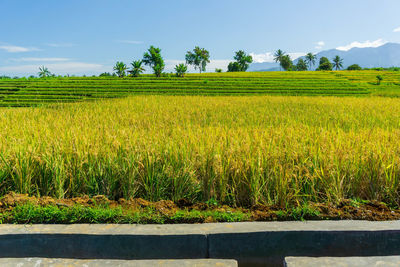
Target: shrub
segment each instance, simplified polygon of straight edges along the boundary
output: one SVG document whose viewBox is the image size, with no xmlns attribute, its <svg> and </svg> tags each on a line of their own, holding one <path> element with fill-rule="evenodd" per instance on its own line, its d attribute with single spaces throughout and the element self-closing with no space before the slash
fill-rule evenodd
<svg viewBox="0 0 400 267">
<path fill-rule="evenodd" d="M 383 77 L 380 75 L 378 75 L 376 76 L 377 80 L 377 85 L 380 85 L 382 80 L 383 80 Z"/>
<path fill-rule="evenodd" d="M 175 66 L 176 76 L 179 77 L 184 77 L 185 73 L 186 75 L 187 69 L 187 65 L 186 65 L 182 63 L 180 64 Z"/>
<path fill-rule="evenodd" d="M 328 58 L 324 57 L 323 57 L 320 59 L 319 66 L 317 69 L 317 71 L 331 71 L 333 68 L 333 66 L 331 62 L 330 62 Z"/>
<path fill-rule="evenodd" d="M 145 71 L 145 69 L 141 66 L 143 65 L 143 61 L 141 60 L 136 60 L 131 63 L 132 69 L 128 71 L 133 77 L 138 77 L 141 73 Z"/>
<path fill-rule="evenodd" d="M 350 65 L 347 69 L 348 70 L 361 70 L 362 68 L 357 64 L 352 64 L 354 65 Z"/>
</svg>

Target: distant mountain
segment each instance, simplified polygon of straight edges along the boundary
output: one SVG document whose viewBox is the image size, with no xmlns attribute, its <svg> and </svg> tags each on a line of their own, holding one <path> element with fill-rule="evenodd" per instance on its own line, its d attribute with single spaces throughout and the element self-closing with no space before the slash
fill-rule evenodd
<svg viewBox="0 0 400 267">
<path fill-rule="evenodd" d="M 280 67 L 278 63 L 273 62 L 266 62 L 262 63 L 252 63 L 249 68 L 248 71 L 279 71 Z"/>
<path fill-rule="evenodd" d="M 387 44 L 374 48 L 353 48 L 347 51 L 345 51 L 334 49 L 322 51 L 317 54 L 317 60 L 315 68 L 317 67 L 319 59 L 322 57 L 327 57 L 330 61 L 337 55 L 343 58 L 343 64 L 345 69 L 350 65 L 357 64 L 364 68 L 382 67 L 387 68 L 387 67 L 400 66 L 400 44 L 396 43 L 387 43 Z M 277 70 L 279 69 L 279 65 L 275 63 L 254 63 L 250 65 L 249 71 L 266 71 Z M 299 59 L 294 60 L 295 65 Z"/>
</svg>

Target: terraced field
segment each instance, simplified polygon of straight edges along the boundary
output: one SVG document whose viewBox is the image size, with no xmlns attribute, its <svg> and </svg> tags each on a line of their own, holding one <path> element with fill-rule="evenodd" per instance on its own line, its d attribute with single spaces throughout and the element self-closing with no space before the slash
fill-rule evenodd
<svg viewBox="0 0 400 267">
<path fill-rule="evenodd" d="M 354 201 L 380 201 L 396 208 L 400 207 L 400 126 L 400 99 L 379 96 L 400 96 L 400 72 L 369 71 L 353 72 L 335 72 L 288 72 L 191 74 L 184 78 L 168 77 L 156 78 L 148 74 L 138 78 L 67 78 L 0 80 L 2 97 L 0 104 L 4 106 L 35 106 L 51 103 L 81 101 L 80 103 L 21 108 L 0 108 L 0 196 L 12 191 L 33 196 L 50 196 L 58 198 L 104 195 L 113 200 L 139 198 L 151 201 L 190 199 L 193 203 L 210 201 L 237 207 L 245 207 L 262 204 L 296 209 L 303 205 L 305 209 L 310 202 L 340 205 L 345 198 Z M 83 101 L 103 98 L 118 98 L 111 101 Z M 376 83 L 376 75 L 384 76 L 381 86 Z M 222 97 L 203 97 L 203 95 L 231 95 Z"/>
<path fill-rule="evenodd" d="M 172 75 L 165 77 L 157 78 L 151 75 L 144 75 L 138 78 L 112 78 L 84 77 L 52 78 L 42 79 L 16 79 L 0 80 L 0 106 L 33 106 L 48 103 L 54 103 L 73 102 L 94 99 L 123 97 L 134 94 L 197 95 L 251 95 L 262 94 L 266 95 L 341 96 L 363 96 L 373 94 L 395 96 L 400 92 L 400 72 L 362 71 L 353 72 L 342 71 L 338 72 L 264 72 L 242 73 L 223 73 L 189 74 L 183 78 L 179 78 Z M 376 78 L 378 74 L 383 75 L 384 81 L 380 86 L 376 85 Z"/>
<path fill-rule="evenodd" d="M 400 72 L 374 71 L 345 71 L 334 74 L 339 77 L 345 78 L 353 84 L 359 88 L 364 89 L 370 92 L 370 94 L 379 96 L 398 97 L 400 96 Z M 380 74 L 383 78 L 383 82 L 378 87 L 376 76 Z"/>
</svg>

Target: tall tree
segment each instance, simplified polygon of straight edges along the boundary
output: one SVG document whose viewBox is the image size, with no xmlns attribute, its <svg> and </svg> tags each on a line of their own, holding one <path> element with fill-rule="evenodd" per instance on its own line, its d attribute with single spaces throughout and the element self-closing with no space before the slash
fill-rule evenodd
<svg viewBox="0 0 400 267">
<path fill-rule="evenodd" d="M 240 51 L 235 52 L 235 54 L 234 58 L 239 65 L 240 67 L 240 71 L 246 71 L 249 67 L 249 63 L 250 65 L 253 61 L 253 59 L 251 55 L 246 54 L 243 50 L 238 50 Z"/>
<path fill-rule="evenodd" d="M 51 72 L 49 71 L 47 67 L 43 66 L 41 67 L 39 67 L 39 71 L 38 74 L 40 78 L 45 78 L 51 76 Z"/>
<path fill-rule="evenodd" d="M 341 58 L 337 55 L 333 58 L 334 65 L 333 63 L 333 67 L 337 70 L 341 70 L 339 69 L 343 68 L 343 59 Z"/>
<path fill-rule="evenodd" d="M 296 66 L 296 70 L 299 71 L 306 71 L 308 69 L 307 66 L 307 65 L 304 59 L 300 58 L 297 63 Z"/>
<path fill-rule="evenodd" d="M 311 53 L 306 54 L 305 59 L 307 63 L 309 66 L 309 70 L 312 70 L 312 66 L 315 65 L 316 60 L 317 56 L 314 54 L 310 52 Z"/>
<path fill-rule="evenodd" d="M 285 56 L 285 52 L 284 52 L 280 49 L 278 49 L 274 54 L 274 58 L 275 62 L 279 62 L 280 64 L 281 67 L 281 61 L 284 56 Z"/>
<path fill-rule="evenodd" d="M 141 60 L 136 60 L 131 63 L 132 67 L 128 72 L 132 74 L 133 77 L 137 77 L 145 70 L 142 65 L 143 63 L 143 61 Z"/>
<path fill-rule="evenodd" d="M 283 55 L 281 59 L 280 60 L 280 66 L 286 71 L 291 69 L 293 65 L 293 63 L 289 55 Z"/>
<path fill-rule="evenodd" d="M 125 77 L 127 68 L 126 64 L 123 63 L 118 61 L 114 67 L 113 69 L 120 78 Z"/>
<path fill-rule="evenodd" d="M 234 62 L 230 62 L 228 66 L 228 72 L 240 72 L 248 70 L 249 64 L 253 62 L 252 56 L 247 54 L 242 50 L 240 50 L 236 52 L 234 57 L 235 61 Z"/>
<path fill-rule="evenodd" d="M 193 49 L 193 53 L 192 51 L 187 51 L 185 58 L 188 65 L 193 65 L 195 69 L 199 69 L 199 72 L 206 71 L 206 66 L 210 61 L 210 57 L 209 50 L 208 52 L 205 48 L 201 48 L 197 46 Z"/>
<path fill-rule="evenodd" d="M 150 47 L 147 52 L 144 53 L 143 59 L 143 63 L 146 65 L 150 66 L 153 70 L 154 74 L 158 77 L 160 77 L 165 67 L 165 64 L 163 59 L 161 55 L 161 49 L 153 46 L 150 46 Z"/>
</svg>

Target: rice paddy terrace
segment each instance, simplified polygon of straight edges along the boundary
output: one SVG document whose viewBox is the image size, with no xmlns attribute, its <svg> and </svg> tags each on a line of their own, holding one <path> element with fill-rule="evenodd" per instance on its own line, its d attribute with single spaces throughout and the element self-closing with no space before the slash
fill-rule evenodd
<svg viewBox="0 0 400 267">
<path fill-rule="evenodd" d="M 164 77 L 157 78 L 152 75 L 145 75 L 135 78 L 129 77 L 123 78 L 111 77 L 107 78 L 101 77 L 80 77 L 17 79 L 0 79 L 0 106 L 13 107 L 42 105 L 48 103 L 56 103 L 73 102 L 105 98 L 112 98 L 123 97 L 134 94 L 198 95 L 288 95 L 295 96 L 299 95 L 306 96 L 364 96 L 368 95 L 395 96 L 400 95 L 400 72 L 378 71 L 342 71 L 338 72 L 261 72 L 188 74 L 183 79 L 171 74 Z M 383 76 L 382 85 L 377 85 L 376 80 L 377 75 Z"/>
</svg>

